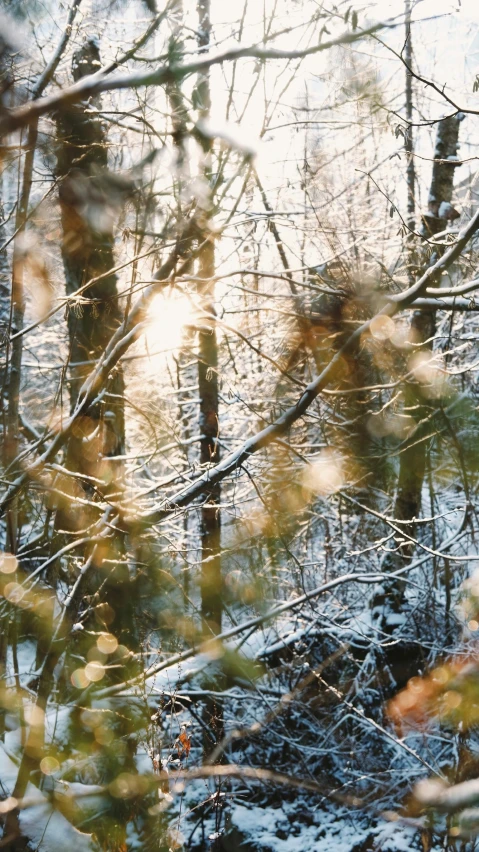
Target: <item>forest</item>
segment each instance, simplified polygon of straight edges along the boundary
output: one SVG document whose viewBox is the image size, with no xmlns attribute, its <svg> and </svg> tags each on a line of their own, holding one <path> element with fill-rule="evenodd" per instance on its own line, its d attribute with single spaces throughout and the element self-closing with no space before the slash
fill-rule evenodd
<svg viewBox="0 0 479 852">
<path fill-rule="evenodd" d="M 0 849 L 27 852 L 410 852 L 475 852 L 479 845 L 479 7 L 468 0 L 0 0 Z"/>
</svg>

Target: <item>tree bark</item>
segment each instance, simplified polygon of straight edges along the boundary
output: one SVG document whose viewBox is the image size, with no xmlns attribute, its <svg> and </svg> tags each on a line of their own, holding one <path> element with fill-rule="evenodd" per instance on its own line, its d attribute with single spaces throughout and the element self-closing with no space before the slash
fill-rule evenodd
<svg viewBox="0 0 479 852">
<path fill-rule="evenodd" d="M 201 543 L 202 565 L 201 588 L 201 613 L 206 632 L 220 633 L 222 621 L 220 514 L 220 486 L 218 482 L 209 491 L 206 502 L 201 508 Z M 215 323 L 203 321 L 198 340 L 199 353 L 198 372 L 200 407 L 200 463 L 205 468 L 220 461 L 219 428 L 218 348 Z M 203 308 L 208 315 L 215 315 L 214 295 L 215 249 L 210 227 L 211 203 L 211 186 L 201 214 L 200 225 L 202 229 L 200 239 L 202 246 L 199 257 L 198 272 L 203 282 L 200 287 Z M 210 8 L 209 0 L 201 0 L 198 4 L 199 28 L 198 45 L 204 53 L 209 47 L 211 31 Z M 206 119 L 210 114 L 211 100 L 209 72 L 205 71 L 198 78 L 197 90 L 201 117 Z M 203 143 L 204 157 L 204 181 L 211 185 L 211 164 L 212 144 L 206 138 Z"/>
<path fill-rule="evenodd" d="M 71 409 L 75 406 L 80 386 L 92 368 L 92 362 L 99 358 L 123 318 L 117 297 L 116 274 L 109 272 L 114 266 L 112 224 L 110 218 L 116 194 L 121 191 L 107 171 L 107 144 L 105 128 L 101 119 L 91 114 L 90 107 L 101 108 L 98 97 L 93 102 L 69 108 L 58 120 L 59 140 L 57 172 L 61 178 L 59 193 L 63 234 L 62 249 L 67 295 L 72 294 L 92 279 L 101 277 L 83 292 L 83 298 L 89 302 L 76 304 L 68 313 L 70 345 L 70 391 Z M 124 383 L 121 367 L 117 367 L 109 382 L 107 402 L 89 411 L 90 424 L 85 423 L 83 434 L 70 440 L 68 455 L 70 465 L 80 472 L 89 473 L 91 465 L 82 451 L 82 439 L 100 427 L 99 455 L 110 457 L 124 452 L 124 408 L 123 399 Z M 76 52 L 73 59 L 73 78 L 77 81 L 95 71 L 100 65 L 99 49 L 92 38 Z M 92 459 L 95 470 L 97 459 Z"/>
<path fill-rule="evenodd" d="M 415 422 L 415 426 L 400 455 L 397 489 L 394 507 L 394 519 L 409 522 L 401 527 L 409 537 L 415 535 L 415 520 L 419 517 L 421 506 L 421 497 L 426 467 L 426 457 L 429 443 L 427 437 L 428 426 L 420 427 L 430 410 L 419 384 L 411 380 L 405 386 L 405 410 L 410 412 Z M 454 159 L 457 153 L 459 129 L 463 115 L 459 115 L 445 119 L 438 123 L 432 176 L 427 211 L 423 216 L 422 233 L 426 240 L 446 229 L 448 223 L 459 215 L 451 205 L 453 190 L 455 163 Z M 415 310 L 411 322 L 411 337 L 418 351 L 432 351 L 436 325 L 436 312 L 432 310 Z M 384 570 L 393 571 L 401 567 L 406 559 L 411 559 L 413 544 L 407 539 L 398 549 L 386 555 L 383 565 Z M 395 612 L 403 606 L 404 586 L 395 582 L 391 589 L 386 590 L 386 599 Z M 444 251 L 437 245 L 428 265 L 433 265 Z"/>
<path fill-rule="evenodd" d="M 206 639 L 212 634 L 220 634 L 222 629 L 222 609 L 221 522 L 220 509 L 221 487 L 219 482 L 209 488 L 201 508 L 200 532 L 201 544 L 201 606 L 202 628 Z M 215 321 L 202 319 L 198 339 L 198 377 L 200 408 L 200 460 L 202 468 L 206 469 L 220 462 L 219 421 L 218 347 Z M 212 142 L 206 137 L 203 141 L 204 168 L 203 176 L 207 190 L 199 219 L 201 247 L 198 262 L 198 272 L 202 282 L 199 287 L 202 306 L 208 316 L 215 316 L 215 247 L 210 225 L 212 201 L 211 190 Z M 224 735 L 223 714 L 221 706 L 216 697 L 205 700 L 204 715 L 211 737 L 204 737 L 204 751 L 207 756 Z M 201 52 L 206 52 L 209 47 L 211 35 L 210 0 L 199 0 L 197 7 L 198 15 L 198 44 Z M 209 69 L 198 76 L 197 91 L 200 118 L 205 119 L 209 117 L 211 105 Z"/>
<path fill-rule="evenodd" d="M 4 177 L 2 175 L 2 197 L 0 201 L 0 218 L 2 222 L 0 226 L 0 386 L 1 434 L 5 435 L 5 405 L 7 394 L 7 383 L 8 379 L 7 370 L 8 355 L 9 349 L 8 345 L 10 322 L 10 308 L 11 300 L 10 291 L 11 277 L 7 252 L 7 248 L 3 248 L 7 238 L 5 225 L 3 224 L 5 217 L 3 197 Z"/>
<path fill-rule="evenodd" d="M 413 58 L 411 27 L 411 0 L 405 0 L 405 21 L 406 37 L 404 49 L 406 64 L 405 104 L 407 125 L 404 141 L 404 147 L 406 156 L 407 196 L 407 224 L 409 231 L 406 238 L 408 281 L 410 286 L 414 281 L 416 269 L 415 256 L 414 236 L 416 204 L 415 200 L 416 178 L 414 159 L 413 114 L 413 99 L 412 76 L 411 70 Z"/>
<path fill-rule="evenodd" d="M 422 232 L 425 238 L 430 238 L 446 229 L 448 223 L 458 215 L 451 205 L 453 189 L 455 162 L 449 159 L 457 155 L 459 127 L 463 116 L 455 116 L 443 120 L 438 124 L 432 178 L 428 201 L 428 210 L 423 216 Z M 412 520 L 411 526 L 407 530 L 411 535 L 414 531 L 414 519 L 418 517 L 421 503 L 421 494 L 424 477 L 427 445 L 424 440 L 417 443 L 418 437 L 416 433 L 400 457 L 400 466 L 394 515 L 397 520 Z M 421 345 L 423 350 L 432 350 L 436 316 L 435 311 L 415 310 L 410 324 L 414 343 Z M 421 404 L 420 390 L 416 385 L 409 385 L 410 404 L 418 406 L 414 417 L 418 424 L 427 412 Z M 431 260 L 433 264 L 441 252 L 441 248 L 437 247 Z"/>
</svg>

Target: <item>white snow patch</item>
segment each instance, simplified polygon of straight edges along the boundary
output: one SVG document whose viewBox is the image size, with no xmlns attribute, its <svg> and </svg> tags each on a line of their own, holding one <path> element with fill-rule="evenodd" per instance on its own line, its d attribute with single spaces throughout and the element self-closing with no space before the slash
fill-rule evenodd
<svg viewBox="0 0 479 852">
<path fill-rule="evenodd" d="M 239 806 L 234 809 L 232 821 L 236 827 L 261 849 L 263 846 L 276 852 L 302 852 L 313 849 L 317 852 L 350 852 L 353 846 L 370 833 L 366 830 L 362 831 L 352 824 L 341 819 L 330 823 L 331 815 L 324 813 L 324 821 L 318 821 L 320 824 L 307 825 L 289 820 L 283 809 Z M 291 815 L 294 820 L 294 810 Z M 312 818 L 317 816 L 313 813 Z"/>
<path fill-rule="evenodd" d="M 414 847 L 413 840 L 416 829 L 401 825 L 396 822 L 382 822 L 376 826 L 358 825 L 359 820 L 354 819 L 354 813 L 340 813 L 321 809 L 312 811 L 311 816 L 312 825 L 308 825 L 295 819 L 294 806 L 280 808 L 236 805 L 233 811 L 231 821 L 245 838 L 246 842 L 250 841 L 259 850 L 263 848 L 277 852 L 305 852 L 311 850 L 318 852 L 350 852 L 369 836 L 375 835 L 378 841 L 377 848 L 385 852 L 409 852 Z"/>
<path fill-rule="evenodd" d="M 22 832 L 32 843 L 35 848 L 47 850 L 51 852 L 63 852 L 67 849 L 73 849 L 77 852 L 93 852 L 94 848 L 91 835 L 83 833 L 74 828 L 62 814 L 52 808 L 47 799 L 31 782 L 26 789 L 26 798 L 31 798 L 36 800 L 43 799 L 44 803 L 25 808 L 20 813 L 20 827 Z M 6 752 L 0 742 L 0 777 L 4 791 L 9 795 L 12 793 L 18 773 L 18 767 Z"/>
</svg>

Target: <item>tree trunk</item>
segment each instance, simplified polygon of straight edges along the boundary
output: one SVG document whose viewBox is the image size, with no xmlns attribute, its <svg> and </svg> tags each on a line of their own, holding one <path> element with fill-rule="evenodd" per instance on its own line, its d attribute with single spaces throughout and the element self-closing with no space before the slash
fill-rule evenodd
<svg viewBox="0 0 479 852">
<path fill-rule="evenodd" d="M 122 321 L 122 312 L 118 303 L 116 275 L 112 270 L 114 266 L 113 212 L 126 188 L 107 170 L 108 150 L 104 123 L 91 109 L 101 109 L 100 98 L 66 108 L 57 119 L 59 139 L 57 169 L 60 180 L 59 196 L 63 236 L 62 251 L 67 295 L 72 295 L 93 280 L 69 309 L 68 320 L 70 351 L 69 383 L 71 409 L 75 407 L 80 386 L 104 351 L 111 337 Z M 123 456 L 125 443 L 124 406 L 124 381 L 121 366 L 110 377 L 102 402 L 90 409 L 87 417 L 81 418 L 67 445 L 65 467 L 74 472 L 101 479 L 104 483 L 99 489 L 106 498 L 119 498 L 123 485 Z M 125 559 L 122 535 L 112 536 L 107 551 L 103 547 L 93 563 L 97 567 L 108 559 L 103 594 L 119 617 L 111 626 L 127 645 L 133 634 L 130 622 L 133 617 L 129 572 Z M 75 501 L 76 495 L 95 500 L 95 493 L 86 479 L 80 488 L 77 480 L 64 475 L 61 479 L 62 490 L 72 495 L 58 505 L 55 526 L 57 532 L 84 529 L 100 517 L 92 507 L 80 507 Z M 100 65 L 99 49 L 95 39 L 90 39 L 73 55 L 73 76 L 75 81 L 97 70 Z M 56 535 L 52 546 L 57 549 L 62 536 Z"/>
<path fill-rule="evenodd" d="M 409 536 L 415 536 L 415 520 L 419 517 L 421 506 L 421 496 L 426 468 L 429 424 L 422 425 L 430 410 L 418 382 L 410 381 L 405 386 L 405 410 L 410 412 L 416 425 L 399 458 L 398 482 L 394 508 L 394 518 L 398 521 L 408 521 L 400 527 Z M 455 158 L 457 153 L 459 128 L 463 115 L 459 115 L 445 119 L 438 123 L 432 176 L 427 211 L 423 216 L 422 233 L 426 240 L 446 229 L 448 222 L 459 216 L 451 204 L 454 180 Z M 415 310 L 411 322 L 411 335 L 417 351 L 432 351 L 435 332 L 435 310 Z M 414 544 L 405 538 L 396 550 L 386 555 L 383 565 L 384 570 L 393 571 L 403 566 L 405 559 L 411 559 Z M 390 589 L 386 589 L 385 599 L 395 612 L 402 608 L 404 600 L 404 586 L 395 582 Z M 442 250 L 438 245 L 430 259 L 430 265 L 436 261 Z"/>
<path fill-rule="evenodd" d="M 3 198 L 0 202 L 0 218 L 3 222 L 0 226 L 0 381 L 2 389 L 1 394 L 1 399 L 2 421 L 4 408 L 3 402 L 6 389 L 6 358 L 8 350 L 7 343 L 9 334 L 10 316 L 10 271 L 7 253 L 7 249 L 2 247 L 6 241 L 7 237 L 5 225 L 3 224 L 5 216 Z M 4 181 L 2 179 L 2 190 Z"/>
<path fill-rule="evenodd" d="M 100 100 L 96 97 L 91 104 L 84 103 L 66 110 L 58 120 L 59 138 L 58 162 L 57 169 L 61 180 L 59 193 L 63 233 L 62 250 L 67 295 L 72 295 L 93 278 L 101 278 L 83 291 L 82 296 L 89 303 L 82 304 L 80 300 L 69 309 L 68 320 L 70 343 L 70 392 L 71 408 L 75 406 L 79 388 L 92 367 L 92 363 L 101 356 L 110 338 L 121 322 L 122 316 L 117 297 L 116 274 L 110 271 L 114 266 L 112 225 L 110 218 L 116 187 L 107 172 L 107 146 L 105 129 L 102 120 L 90 113 L 90 107 L 101 108 Z M 101 439 L 98 443 L 99 454 L 107 457 L 122 454 L 124 450 L 124 416 L 123 395 L 124 385 L 122 372 L 120 368 L 111 378 L 105 402 L 90 411 L 91 424 L 85 424 L 85 434 L 92 433 L 100 426 Z M 101 65 L 96 41 L 91 39 L 73 55 L 73 76 L 75 81 L 95 71 Z M 91 465 L 78 444 L 78 435 L 76 442 L 74 437 L 69 445 L 69 461 L 78 471 L 88 473 Z"/>
<path fill-rule="evenodd" d="M 405 48 L 406 74 L 406 93 L 405 102 L 407 126 L 404 140 L 407 168 L 407 224 L 409 231 L 407 235 L 407 263 L 408 279 L 410 286 L 414 282 L 416 269 L 414 244 L 415 218 L 415 195 L 416 179 L 414 159 L 413 114 L 412 67 L 413 58 L 411 28 L 411 5 L 410 0 L 405 1 L 405 21 L 406 35 Z"/>
<path fill-rule="evenodd" d="M 6 431 L 6 405 L 8 389 L 8 345 L 10 322 L 10 287 L 11 279 L 7 253 L 7 249 L 0 249 L 0 408 L 1 412 L 0 423 L 0 432 L 3 444 Z M 8 620 L 4 618 L 0 639 L 0 678 L 4 679 L 7 659 L 8 637 Z M 0 740 L 4 742 L 5 732 L 5 708 L 0 706 Z M 6 240 L 6 227 L 2 224 L 0 228 L 0 245 L 3 246 Z M 3 223 L 4 219 L 3 197 L 0 203 L 0 217 Z M 4 186 L 4 176 L 2 182 L 2 190 Z"/>
<path fill-rule="evenodd" d="M 221 519 L 219 506 L 220 500 L 220 483 L 211 488 L 201 509 L 201 615 L 205 637 L 221 633 L 222 623 Z M 215 322 L 202 319 L 198 339 L 198 378 L 200 405 L 200 460 L 202 467 L 207 468 L 218 463 L 220 459 L 219 428 L 218 348 Z M 211 167 L 212 145 L 209 139 L 203 139 L 204 162 L 203 177 L 208 188 L 200 215 L 200 250 L 198 266 L 199 277 L 203 280 L 199 287 L 202 307 L 209 316 L 216 316 L 214 300 L 215 248 L 210 226 L 211 206 Z M 223 717 L 222 710 L 216 698 L 205 701 L 205 721 L 211 733 L 211 738 L 205 738 L 204 751 L 209 754 L 212 748 L 223 736 Z M 208 50 L 211 35 L 210 0 L 199 0 L 197 7 L 199 20 L 198 33 L 198 42 L 201 53 Z M 211 102 L 209 72 L 206 71 L 198 76 L 197 89 L 200 116 L 204 119 L 209 117 Z"/>
<path fill-rule="evenodd" d="M 202 466 L 217 464 L 220 459 L 219 429 L 218 354 L 216 328 L 214 322 L 203 321 L 198 340 L 199 350 L 198 373 L 199 384 L 201 441 L 200 446 L 200 459 Z M 206 632 L 221 633 L 222 612 L 220 534 L 221 520 L 218 505 L 220 501 L 220 486 L 216 485 L 211 490 L 201 512 L 201 541 L 202 563 L 201 594 L 201 612 Z M 201 234 L 200 239 L 202 246 L 199 257 L 199 275 L 203 282 L 200 286 L 203 308 L 207 314 L 215 316 L 214 294 L 215 250 L 209 224 L 211 197 L 209 192 L 202 211 Z M 211 28 L 209 0 L 202 0 L 198 3 L 199 29 L 198 43 L 201 51 L 207 50 L 210 40 Z M 199 76 L 197 87 L 201 118 L 209 117 L 211 101 L 209 73 L 205 72 Z M 204 140 L 204 179 L 209 185 L 211 180 L 211 142 Z"/>
<path fill-rule="evenodd" d="M 463 116 L 453 116 L 438 123 L 432 178 L 428 201 L 428 211 L 423 216 L 422 232 L 425 238 L 430 238 L 446 229 L 448 222 L 459 216 L 451 205 L 453 189 L 455 162 L 447 160 L 457 155 L 459 127 Z M 400 467 L 394 517 L 399 520 L 413 520 L 419 515 L 427 445 L 425 441 L 417 442 L 418 437 L 416 433 L 400 457 Z M 435 331 L 435 311 L 420 311 L 414 311 L 411 323 L 414 343 L 422 345 L 423 350 L 432 350 Z M 411 403 L 418 405 L 414 417 L 418 423 L 427 413 L 421 403 L 419 388 L 415 385 L 410 387 L 412 394 Z M 434 263 L 441 252 L 441 248 L 437 247 L 430 262 Z M 414 530 L 413 522 L 407 531 L 413 534 Z"/>
</svg>

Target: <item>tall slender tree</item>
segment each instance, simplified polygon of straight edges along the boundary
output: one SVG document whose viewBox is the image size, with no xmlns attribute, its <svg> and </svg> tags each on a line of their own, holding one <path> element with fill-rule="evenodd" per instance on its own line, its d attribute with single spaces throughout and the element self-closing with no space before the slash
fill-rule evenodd
<svg viewBox="0 0 479 852">
<path fill-rule="evenodd" d="M 409 537 L 398 550 L 388 553 L 383 563 L 386 570 L 395 570 L 403 564 L 404 558 L 410 559 L 412 554 L 411 538 L 416 532 L 416 521 L 419 517 L 431 426 L 428 416 L 431 412 L 431 405 L 424 396 L 421 385 L 414 378 L 406 383 L 404 392 L 405 408 L 414 424 L 410 435 L 405 441 L 399 457 L 399 471 L 394 506 L 394 518 L 402 523 L 401 527 Z M 451 204 L 453 194 L 455 169 L 458 164 L 456 158 L 458 146 L 459 130 L 463 115 L 459 114 L 438 122 L 431 182 L 428 199 L 428 207 L 422 218 L 422 233 L 426 244 L 422 245 L 423 271 L 437 261 L 443 250 L 442 246 L 433 244 L 432 249 L 428 241 L 446 229 L 449 222 L 457 218 L 458 214 Z M 413 312 L 410 327 L 410 338 L 415 352 L 433 352 L 436 327 L 436 310 L 421 309 Z M 388 602 L 394 601 L 393 609 L 402 608 L 404 587 L 402 583 L 393 583 L 391 595 L 387 595 Z"/>
<path fill-rule="evenodd" d="M 74 408 L 80 386 L 121 322 L 122 313 L 117 296 L 116 275 L 112 270 L 114 265 L 112 222 L 111 217 L 115 196 L 122 189 L 108 172 L 108 149 L 105 125 L 100 115 L 93 114 L 102 107 L 99 97 L 68 108 L 58 118 L 58 148 L 57 173 L 61 179 L 59 193 L 63 236 L 61 245 L 67 295 L 82 293 L 67 313 L 70 345 L 70 404 Z M 96 468 L 98 457 L 115 457 L 124 451 L 124 383 L 122 371 L 119 365 L 110 379 L 104 402 L 90 409 L 89 417 L 78 434 L 70 439 L 67 463 L 77 471 L 89 474 L 92 465 Z M 72 69 L 75 82 L 92 73 L 101 65 L 97 41 L 92 37 L 74 54 Z M 85 450 L 85 441 L 91 434 L 98 453 L 92 452 L 90 460 Z M 115 468 L 111 463 L 105 470 L 107 476 L 115 478 Z"/>
<path fill-rule="evenodd" d="M 80 387 L 101 356 L 113 334 L 121 324 L 123 316 L 117 293 L 117 277 L 114 271 L 114 220 L 117 209 L 131 185 L 108 170 L 108 145 L 105 122 L 97 112 L 101 109 L 101 99 L 97 97 L 66 108 L 58 117 L 58 141 L 57 172 L 60 179 L 59 195 L 62 229 L 61 247 L 67 295 L 74 296 L 68 314 L 70 408 L 75 408 Z M 94 404 L 69 437 L 64 466 L 75 474 L 83 475 L 85 479 L 63 477 L 61 490 L 73 496 L 92 498 L 90 503 L 100 496 L 108 502 L 119 498 L 123 489 L 123 455 L 125 447 L 124 382 L 122 366 L 118 364 L 109 377 L 101 401 Z M 121 532 L 117 531 L 109 538 L 109 547 L 93 557 L 93 561 L 105 574 L 102 593 L 117 616 L 113 628 L 127 642 L 133 641 L 134 609 L 130 573 L 125 558 L 125 542 Z M 100 518 L 96 510 L 60 498 L 55 521 L 56 534 L 52 541 L 52 553 L 58 551 L 62 541 L 62 533 L 86 528 Z M 101 64 L 97 39 L 91 37 L 73 54 L 72 71 L 75 82 L 96 71 Z M 77 597 L 96 590 L 98 577 L 89 589 L 87 577 Z M 95 489 L 90 484 L 89 476 L 95 476 Z"/>
<path fill-rule="evenodd" d="M 203 319 L 198 338 L 199 353 L 198 366 L 201 441 L 200 446 L 200 462 L 206 468 L 220 461 L 218 349 L 217 334 L 214 319 Z M 222 621 L 220 514 L 220 484 L 215 484 L 209 491 L 201 512 L 201 543 L 202 565 L 201 590 L 201 610 L 205 630 L 220 633 Z M 202 137 L 203 151 L 203 178 L 207 188 L 200 210 L 200 249 L 198 265 L 198 272 L 201 280 L 200 291 L 203 309 L 209 317 L 214 317 L 216 312 L 214 299 L 215 251 L 214 240 L 210 223 L 212 208 L 211 182 L 212 178 L 212 142 L 208 134 Z M 197 7 L 199 16 L 198 43 L 202 54 L 208 51 L 211 35 L 210 0 L 200 0 Z M 211 96 L 209 70 L 204 70 L 198 75 L 197 96 L 200 117 L 205 120 L 210 116 Z"/>
<path fill-rule="evenodd" d="M 200 413 L 200 461 L 205 471 L 220 461 L 220 449 L 218 345 L 215 321 L 215 245 L 210 221 L 212 213 L 212 141 L 208 133 L 202 137 L 203 159 L 202 179 L 206 188 L 199 209 L 199 249 L 198 268 L 201 305 L 206 317 L 202 319 L 198 337 L 198 389 Z M 201 558 L 201 606 L 202 628 L 205 636 L 221 633 L 223 607 L 222 592 L 221 537 L 221 518 L 219 506 L 221 495 L 221 484 L 217 483 L 209 489 L 202 504 L 200 526 Z M 205 701 L 205 720 L 211 735 L 205 739 L 205 752 L 209 753 L 211 746 L 223 737 L 223 716 L 221 707 L 216 698 Z M 198 45 L 201 53 L 206 53 L 209 48 L 212 30 L 210 12 L 210 0 L 199 0 L 197 5 L 198 17 Z M 210 69 L 205 69 L 198 75 L 196 91 L 199 115 L 204 122 L 208 120 L 211 107 Z"/>
<path fill-rule="evenodd" d="M 416 197 L 416 177 L 414 159 L 413 110 L 413 76 L 412 72 L 413 52 L 411 26 L 411 0 L 405 0 L 405 43 L 404 47 L 405 69 L 405 115 L 407 124 L 405 132 L 404 145 L 406 156 L 407 196 L 407 224 L 409 231 L 407 242 L 409 251 L 408 262 L 408 277 L 411 284 L 414 279 L 413 246 L 415 223 Z"/>
</svg>

